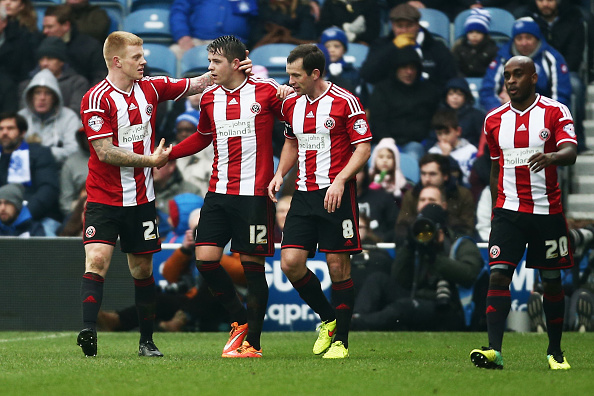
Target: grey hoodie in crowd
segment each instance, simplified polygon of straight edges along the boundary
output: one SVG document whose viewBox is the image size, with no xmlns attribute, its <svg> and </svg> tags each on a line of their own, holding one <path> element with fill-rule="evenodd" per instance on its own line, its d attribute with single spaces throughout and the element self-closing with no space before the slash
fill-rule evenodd
<svg viewBox="0 0 594 396">
<path fill-rule="evenodd" d="M 27 106 L 18 112 L 21 115 L 27 120 L 28 128 L 26 139 L 31 139 L 33 135 L 39 136 L 42 145 L 50 147 L 53 155 L 58 163 L 62 164 L 69 155 L 77 151 L 78 146 L 76 142 L 75 135 L 76 131 L 81 127 L 81 122 L 79 116 L 72 110 L 63 106 L 63 101 L 57 79 L 47 68 L 38 72 L 32 79 L 22 95 Z M 38 86 L 43 86 L 47 87 L 54 92 L 58 100 L 50 112 L 45 114 L 39 114 L 34 111 L 32 103 L 33 89 Z"/>
</svg>

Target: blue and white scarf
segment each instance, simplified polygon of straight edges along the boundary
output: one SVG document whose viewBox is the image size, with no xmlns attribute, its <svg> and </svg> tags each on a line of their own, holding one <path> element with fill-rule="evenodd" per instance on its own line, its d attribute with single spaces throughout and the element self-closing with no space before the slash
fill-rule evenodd
<svg viewBox="0 0 594 396">
<path fill-rule="evenodd" d="M 11 154 L 7 178 L 7 183 L 18 183 L 27 186 L 31 186 L 31 178 L 29 154 L 29 147 L 26 141 L 23 141 L 19 147 Z M 0 148 L 0 156 L 3 155 L 1 147 Z"/>
</svg>

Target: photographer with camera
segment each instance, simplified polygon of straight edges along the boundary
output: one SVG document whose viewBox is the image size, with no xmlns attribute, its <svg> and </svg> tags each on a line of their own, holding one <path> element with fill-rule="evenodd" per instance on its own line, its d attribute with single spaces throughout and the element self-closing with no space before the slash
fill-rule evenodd
<svg viewBox="0 0 594 396">
<path fill-rule="evenodd" d="M 456 285 L 471 287 L 484 265 L 484 261 L 474 241 L 465 236 L 456 239 L 447 226 L 447 213 L 440 205 L 429 203 L 421 209 L 417 218 L 409 228 L 409 239 L 397 251 L 390 278 L 380 273 L 373 274 L 368 277 L 359 294 L 355 306 L 355 312 L 352 323 L 355 330 L 462 330 L 464 326 L 464 316 Z"/>
</svg>

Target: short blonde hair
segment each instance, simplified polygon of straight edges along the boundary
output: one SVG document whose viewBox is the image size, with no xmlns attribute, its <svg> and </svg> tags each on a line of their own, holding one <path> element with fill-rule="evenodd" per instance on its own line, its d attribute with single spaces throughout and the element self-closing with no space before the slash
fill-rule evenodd
<svg viewBox="0 0 594 396">
<path fill-rule="evenodd" d="M 103 55 L 106 62 L 108 69 L 110 66 L 110 62 L 113 56 L 122 56 L 125 49 L 129 46 L 140 46 L 143 44 L 143 40 L 139 37 L 132 33 L 127 32 L 123 31 L 114 31 L 109 35 L 105 41 L 103 49 Z"/>
</svg>

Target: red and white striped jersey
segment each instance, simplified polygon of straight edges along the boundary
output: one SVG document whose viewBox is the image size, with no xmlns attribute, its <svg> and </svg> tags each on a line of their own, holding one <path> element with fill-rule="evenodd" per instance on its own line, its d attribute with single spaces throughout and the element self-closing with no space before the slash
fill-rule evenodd
<svg viewBox="0 0 594 396">
<path fill-rule="evenodd" d="M 197 131 L 202 134 L 213 134 L 214 156 L 213 169 L 208 191 L 224 194 L 252 196 L 267 196 L 267 188 L 274 171 L 272 144 L 272 135 L 275 116 L 280 119 L 281 102 L 276 96 L 278 84 L 272 79 L 249 77 L 237 88 L 230 90 L 218 85 L 207 88 L 202 96 L 200 106 L 201 112 Z"/>
<path fill-rule="evenodd" d="M 527 165 L 529 157 L 538 152 L 550 153 L 557 151 L 558 146 L 567 142 L 577 144 L 571 113 L 566 106 L 552 99 L 538 95 L 535 101 L 528 109 L 521 112 L 513 108 L 510 103 L 506 103 L 488 114 L 485 119 L 484 130 L 489 147 L 491 159 L 499 162 L 499 175 L 496 207 L 527 213 L 540 214 L 552 214 L 562 212 L 561 195 L 558 182 L 556 166 L 549 166 L 537 173 L 532 172 Z"/>
<path fill-rule="evenodd" d="M 108 79 L 103 80 L 88 91 L 84 96 L 81 103 L 81 116 L 86 135 L 89 141 L 111 137 L 113 145 L 139 154 L 150 155 L 154 148 L 156 111 L 158 102 L 178 99 L 184 95 L 189 87 L 189 79 L 171 79 L 167 77 L 146 77 L 134 82 L 131 92 L 124 92 L 115 87 Z M 155 197 L 153 183 L 152 168 L 120 167 L 100 162 L 92 144 L 90 146 L 89 173 L 86 184 L 88 201 L 116 206 L 134 206 L 153 201 Z"/>
<path fill-rule="evenodd" d="M 288 139 L 298 139 L 298 173 L 296 181 L 296 189 L 302 191 L 312 191 L 329 187 L 337 175 L 346 165 L 350 159 L 355 145 L 364 142 L 370 142 L 372 138 L 364 111 L 357 97 L 346 90 L 330 83 L 328 89 L 320 96 L 314 100 L 310 100 L 306 95 L 300 95 L 292 94 L 285 99 L 282 109 L 285 121 L 289 126 L 284 133 Z"/>
</svg>

